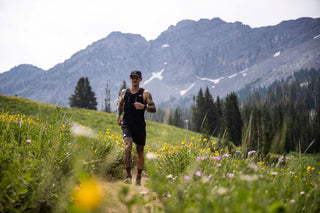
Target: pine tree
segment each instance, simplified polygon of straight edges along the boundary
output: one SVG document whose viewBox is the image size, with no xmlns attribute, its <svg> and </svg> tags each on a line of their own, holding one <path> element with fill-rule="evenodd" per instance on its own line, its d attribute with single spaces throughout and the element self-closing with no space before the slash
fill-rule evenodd
<svg viewBox="0 0 320 213">
<path fill-rule="evenodd" d="M 202 123 L 205 115 L 204 108 L 204 98 L 202 90 L 202 88 L 200 88 L 198 95 L 195 99 L 195 103 L 192 109 L 192 130 L 196 132 L 200 132 Z"/>
<path fill-rule="evenodd" d="M 222 110 L 222 105 L 223 105 L 222 101 L 221 101 L 219 96 L 217 96 L 216 103 L 217 119 L 217 123 L 216 130 L 214 134 L 214 136 L 218 136 L 223 133 L 224 129 L 223 115 Z"/>
<path fill-rule="evenodd" d="M 104 111 L 110 113 L 111 113 L 111 105 L 110 101 L 111 97 L 110 90 L 108 85 L 107 83 L 105 90 L 106 94 L 105 103 L 105 107 Z"/>
<path fill-rule="evenodd" d="M 180 128 L 184 128 L 184 124 L 183 120 L 179 111 L 181 110 L 178 108 L 177 107 L 172 118 L 172 125 L 173 125 Z"/>
<path fill-rule="evenodd" d="M 120 98 L 121 94 L 121 93 L 123 89 L 127 89 L 126 81 L 123 81 L 123 83 L 121 87 L 120 88 L 118 97 L 119 96 Z"/>
<path fill-rule="evenodd" d="M 225 108 L 224 117 L 226 124 L 227 131 L 231 141 L 237 146 L 241 144 L 241 137 L 242 121 L 240 112 L 237 99 L 237 96 L 233 92 L 229 95 L 227 95 L 225 103 Z"/>
<path fill-rule="evenodd" d="M 92 90 L 88 79 L 87 77 L 81 77 L 78 81 L 77 85 L 75 88 L 74 94 L 70 97 L 69 98 L 69 103 L 70 107 L 81 108 L 96 110 L 97 110 L 97 103 L 96 99 L 95 94 Z"/>
<path fill-rule="evenodd" d="M 218 125 L 217 118 L 218 120 L 218 115 L 216 105 L 214 102 L 212 95 L 211 95 L 208 87 L 207 86 L 205 91 L 204 98 L 204 109 L 206 113 L 206 120 L 203 126 L 203 133 L 204 133 L 209 136 L 213 134 L 214 133 L 216 133 Z"/>
<path fill-rule="evenodd" d="M 117 102 L 117 106 L 120 100 L 121 94 L 121 93 L 123 89 L 127 89 L 126 81 L 123 81 L 123 83 L 119 90 L 119 91 Z"/>
</svg>

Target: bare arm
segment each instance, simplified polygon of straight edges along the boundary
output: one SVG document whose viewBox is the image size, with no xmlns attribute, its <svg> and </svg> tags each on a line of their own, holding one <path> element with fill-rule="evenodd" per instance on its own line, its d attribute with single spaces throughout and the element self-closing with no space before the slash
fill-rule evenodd
<svg viewBox="0 0 320 213">
<path fill-rule="evenodd" d="M 118 105 L 117 118 L 118 125 L 122 126 L 120 125 L 122 125 L 122 121 L 121 116 L 123 112 L 124 108 L 124 95 L 126 90 L 124 90 L 126 89 L 122 90 L 120 98 Z"/>
<path fill-rule="evenodd" d="M 143 99 L 144 97 L 145 102 L 147 105 L 146 111 L 150 113 L 155 113 L 156 111 L 156 107 L 154 102 L 153 101 L 151 93 L 149 91 L 145 90 L 143 94 Z"/>
</svg>

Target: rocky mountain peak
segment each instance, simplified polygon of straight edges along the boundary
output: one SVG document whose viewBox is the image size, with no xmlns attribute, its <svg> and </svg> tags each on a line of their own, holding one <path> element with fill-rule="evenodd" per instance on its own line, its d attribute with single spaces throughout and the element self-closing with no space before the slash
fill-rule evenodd
<svg viewBox="0 0 320 213">
<path fill-rule="evenodd" d="M 129 73 L 133 70 L 141 70 L 144 76 L 142 86 L 152 92 L 155 102 L 159 104 L 170 100 L 171 104 L 178 103 L 182 98 L 186 104 L 202 88 L 208 87 L 213 95 L 222 97 L 232 91 L 236 91 L 249 84 L 253 87 L 268 85 L 277 79 L 285 77 L 302 68 L 320 68 L 320 19 L 304 18 L 282 22 L 278 25 L 258 28 L 252 28 L 239 22 L 228 23 L 218 18 L 212 19 L 202 19 L 198 21 L 184 20 L 162 32 L 157 39 L 149 41 L 137 34 L 113 32 L 104 38 L 93 43 L 83 50 L 76 53 L 64 62 L 53 67 L 45 72 L 40 72 L 36 68 L 33 72 L 30 66 L 23 66 L 19 68 L 14 68 L 8 72 L 0 74 L 0 93 L 8 95 L 18 95 L 38 101 L 68 106 L 68 99 L 73 92 L 77 81 L 80 77 L 88 77 L 101 109 L 105 96 L 105 88 L 107 83 L 111 92 L 112 106 L 114 109 L 120 86 L 125 79 L 129 85 Z M 16 86 L 17 73 L 20 69 L 31 70 L 28 76 L 19 77 L 23 80 L 27 79 L 29 83 Z"/>
</svg>

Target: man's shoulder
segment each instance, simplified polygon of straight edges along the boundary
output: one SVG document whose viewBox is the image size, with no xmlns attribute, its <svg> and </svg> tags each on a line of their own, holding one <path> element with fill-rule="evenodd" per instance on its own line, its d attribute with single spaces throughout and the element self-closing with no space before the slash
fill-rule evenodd
<svg viewBox="0 0 320 213">
<path fill-rule="evenodd" d="M 144 93 L 148 93 L 150 92 L 146 89 L 142 88 L 140 88 L 143 92 Z"/>
<path fill-rule="evenodd" d="M 126 92 L 128 89 L 122 89 L 121 94 L 122 97 Z"/>
</svg>

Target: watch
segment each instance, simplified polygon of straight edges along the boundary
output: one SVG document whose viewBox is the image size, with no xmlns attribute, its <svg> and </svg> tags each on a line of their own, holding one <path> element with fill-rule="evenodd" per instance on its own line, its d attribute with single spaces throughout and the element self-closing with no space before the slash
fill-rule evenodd
<svg viewBox="0 0 320 213">
<path fill-rule="evenodd" d="M 144 107 L 145 110 L 148 108 L 147 103 Z"/>
</svg>

